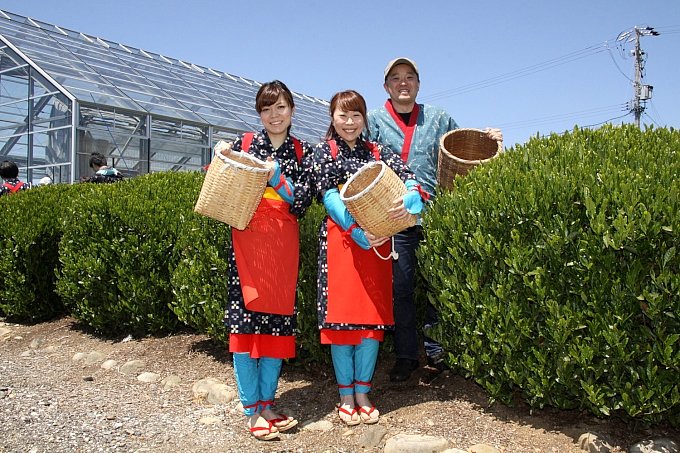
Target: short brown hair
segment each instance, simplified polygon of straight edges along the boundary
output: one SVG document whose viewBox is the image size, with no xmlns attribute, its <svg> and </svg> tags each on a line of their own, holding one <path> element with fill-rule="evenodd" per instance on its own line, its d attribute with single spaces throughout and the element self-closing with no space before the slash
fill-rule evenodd
<svg viewBox="0 0 680 453">
<path fill-rule="evenodd" d="M 294 103 L 292 93 L 284 83 L 278 80 L 274 80 L 274 81 L 263 84 L 257 92 L 255 108 L 258 114 L 260 114 L 263 108 L 275 104 L 281 95 L 284 99 L 292 109 L 294 107 Z"/>
<path fill-rule="evenodd" d="M 326 134 L 326 140 L 331 139 L 332 135 L 335 130 L 332 119 L 334 111 L 339 108 L 345 111 L 358 111 L 362 115 L 365 125 L 367 125 L 367 109 L 365 99 L 356 90 L 346 90 L 337 93 L 332 97 L 329 110 L 331 119 L 331 123 Z"/>
</svg>

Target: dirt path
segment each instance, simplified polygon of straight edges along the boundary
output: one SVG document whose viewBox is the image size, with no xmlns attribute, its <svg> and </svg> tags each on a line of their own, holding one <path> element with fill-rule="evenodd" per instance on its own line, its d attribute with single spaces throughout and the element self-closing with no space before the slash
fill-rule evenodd
<svg viewBox="0 0 680 453">
<path fill-rule="evenodd" d="M 421 370 L 407 383 L 396 385 L 388 382 L 387 373 L 391 360 L 387 357 L 379 361 L 372 398 L 383 414 L 379 425 L 348 428 L 339 422 L 334 411 L 337 393 L 330 367 L 323 365 L 310 370 L 300 366 L 284 365 L 278 395 L 278 404 L 301 420 L 301 428 L 282 434 L 280 440 L 268 443 L 255 441 L 245 429 L 245 418 L 237 411 L 237 402 L 214 406 L 195 399 L 191 389 L 194 382 L 205 377 L 215 377 L 236 389 L 230 359 L 224 349 L 204 335 L 184 333 L 166 337 L 126 341 L 104 339 L 84 333 L 70 317 L 31 326 L 0 323 L 0 452 L 135 451 L 172 452 L 255 451 L 346 452 L 382 451 L 386 440 L 398 434 L 428 435 L 448 439 L 450 448 L 465 449 L 483 442 L 503 452 L 579 452 L 578 439 L 583 432 L 593 431 L 606 436 L 619 452 L 638 440 L 655 436 L 679 438 L 678 432 L 668 432 L 660 429 L 634 433 L 626 426 L 614 420 L 602 421 L 575 411 L 531 410 L 525 406 L 512 408 L 497 404 L 488 408 L 486 394 L 476 384 L 451 373 L 444 373 L 433 379 L 429 371 Z M 181 385 L 166 390 L 158 383 L 145 383 L 116 371 L 102 369 L 99 363 L 74 362 L 74 354 L 97 351 L 121 365 L 130 360 L 144 360 L 145 370 L 162 376 L 175 375 L 181 377 Z"/>
</svg>

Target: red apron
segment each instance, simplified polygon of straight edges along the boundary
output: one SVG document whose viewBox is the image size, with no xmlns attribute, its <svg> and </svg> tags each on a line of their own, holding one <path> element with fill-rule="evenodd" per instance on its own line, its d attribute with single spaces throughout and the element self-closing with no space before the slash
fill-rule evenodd
<svg viewBox="0 0 680 453">
<path fill-rule="evenodd" d="M 363 250 L 352 240 L 350 234 L 341 230 L 329 216 L 327 220 L 327 238 L 328 290 L 326 322 L 371 325 L 394 325 L 392 302 L 392 259 L 383 260 L 377 256 L 373 249 Z M 388 256 L 392 245 L 388 242 L 377 249 L 382 256 Z"/>
<path fill-rule="evenodd" d="M 297 218 L 289 212 L 290 205 L 284 201 L 268 198 L 266 192 L 249 224 L 243 232 L 232 228 L 232 241 L 245 305 L 248 310 L 252 311 L 291 316 L 294 311 L 298 270 L 299 248 L 299 232 Z"/>
</svg>

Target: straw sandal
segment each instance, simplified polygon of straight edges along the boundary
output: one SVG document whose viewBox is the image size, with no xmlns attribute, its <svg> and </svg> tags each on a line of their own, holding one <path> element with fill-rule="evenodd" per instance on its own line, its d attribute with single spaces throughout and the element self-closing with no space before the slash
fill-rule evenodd
<svg viewBox="0 0 680 453">
<path fill-rule="evenodd" d="M 259 440 L 271 440 L 275 439 L 279 437 L 279 433 L 278 429 L 272 422 L 267 420 L 260 416 L 255 420 L 255 426 L 250 426 L 249 429 L 253 437 Z M 257 424 L 262 420 L 267 423 L 267 426 L 258 426 Z M 255 434 L 263 431 L 267 432 L 263 434 Z"/>
<path fill-rule="evenodd" d="M 358 414 L 355 408 L 353 408 L 348 404 L 338 404 L 337 407 L 339 419 L 348 426 L 355 426 L 361 423 L 361 418 L 359 417 L 355 420 L 352 419 L 355 414 Z M 344 419 L 341 414 L 345 414 L 351 418 L 348 420 Z"/>
<path fill-rule="evenodd" d="M 273 424 L 278 430 L 280 432 L 284 432 L 289 430 L 298 425 L 298 420 L 293 417 L 288 416 L 285 414 L 281 413 L 279 418 L 269 420 L 269 422 Z"/>
<path fill-rule="evenodd" d="M 373 404 L 371 407 L 365 406 L 356 406 L 356 409 L 359 414 L 362 421 L 366 424 L 374 424 L 378 422 L 380 414 L 378 410 L 377 410 Z M 374 419 L 371 415 L 373 413 L 377 414 Z"/>
<path fill-rule="evenodd" d="M 298 424 L 298 420 L 293 417 L 290 417 L 285 414 L 273 412 L 274 401 L 270 400 L 264 401 L 258 401 L 258 405 L 263 412 L 266 408 L 274 414 L 279 416 L 278 417 L 267 420 L 271 423 L 276 427 L 279 432 L 283 432 L 293 428 Z M 263 416 L 265 419 L 267 418 Z"/>
</svg>

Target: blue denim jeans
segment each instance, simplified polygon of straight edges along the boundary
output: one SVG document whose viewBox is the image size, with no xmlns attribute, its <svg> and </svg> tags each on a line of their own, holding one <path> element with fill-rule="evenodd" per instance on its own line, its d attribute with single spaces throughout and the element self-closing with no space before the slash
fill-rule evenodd
<svg viewBox="0 0 680 453">
<path fill-rule="evenodd" d="M 422 227 L 418 225 L 394 235 L 394 243 L 395 251 L 399 254 L 399 258 L 393 262 L 393 295 L 395 326 L 394 335 L 394 345 L 397 359 L 402 358 L 418 360 L 419 353 L 415 293 L 415 285 L 417 265 L 416 251 L 422 238 Z M 426 300 L 424 327 L 425 331 L 437 323 L 438 315 L 435 308 Z M 440 344 L 424 335 L 424 346 L 427 357 L 435 357 L 441 354 L 443 350 Z"/>
</svg>

